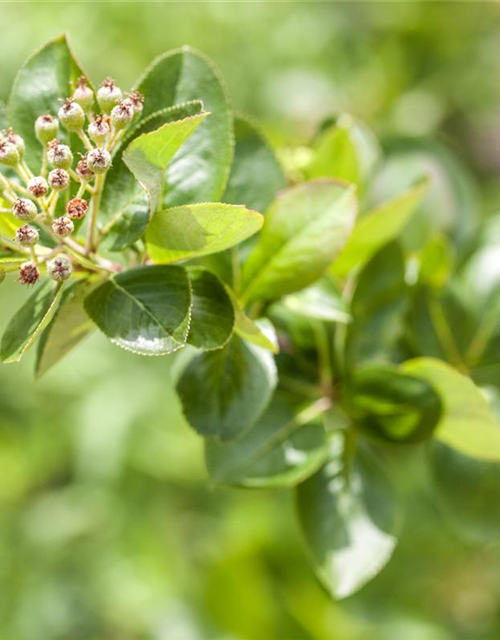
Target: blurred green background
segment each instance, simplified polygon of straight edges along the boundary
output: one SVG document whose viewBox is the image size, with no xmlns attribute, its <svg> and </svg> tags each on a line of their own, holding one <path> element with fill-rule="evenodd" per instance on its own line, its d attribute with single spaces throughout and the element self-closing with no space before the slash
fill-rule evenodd
<svg viewBox="0 0 500 640">
<path fill-rule="evenodd" d="M 427 484 L 426 468 L 413 458 L 402 475 L 409 514 L 400 545 L 389 567 L 358 595 L 342 603 L 333 603 L 312 575 L 295 523 L 293 499 L 288 492 L 251 492 L 214 489 L 207 484 L 200 441 L 185 425 L 170 385 L 170 361 L 139 358 L 113 347 L 97 334 L 39 382 L 32 384 L 32 359 L 28 356 L 20 365 L 0 366 L 0 640 L 495 640 L 500 637 L 500 550 L 497 544 L 482 548 L 460 538 L 439 513 Z M 0 96 L 6 98 L 17 68 L 32 51 L 63 30 L 69 31 L 76 54 L 95 82 L 112 74 L 126 89 L 156 54 L 187 43 L 211 56 L 224 74 L 236 108 L 259 119 L 274 142 L 286 145 L 305 142 L 323 117 L 346 110 L 365 120 L 378 135 L 399 134 L 445 138 L 481 184 L 483 214 L 494 212 L 500 191 L 500 6 L 496 3 L 403 2 L 399 3 L 141 2 L 4 2 L 0 4 Z M 0 330 L 26 294 L 10 282 L 0 289 Z"/>
</svg>

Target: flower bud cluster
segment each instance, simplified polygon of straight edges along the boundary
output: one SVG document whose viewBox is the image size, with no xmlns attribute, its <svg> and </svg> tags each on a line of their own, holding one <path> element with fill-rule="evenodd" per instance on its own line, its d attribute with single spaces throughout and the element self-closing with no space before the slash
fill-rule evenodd
<svg viewBox="0 0 500 640">
<path fill-rule="evenodd" d="M 102 188 L 105 174 L 112 165 L 112 154 L 125 130 L 143 110 L 143 96 L 136 91 L 125 95 L 112 78 L 106 78 L 95 93 L 83 75 L 78 80 L 71 96 L 63 99 L 57 114 L 45 113 L 38 116 L 34 124 L 35 135 L 43 148 L 43 161 L 38 174 L 33 174 L 25 161 L 25 144 L 23 138 L 11 129 L 0 132 L 0 164 L 9 167 L 9 175 L 16 173 L 23 183 L 0 175 L 0 195 L 21 225 L 15 232 L 15 238 L 8 241 L 12 249 L 17 244 L 19 252 L 31 254 L 31 259 L 19 267 L 19 281 L 23 284 L 34 285 L 40 277 L 41 266 L 45 263 L 47 275 L 60 283 L 72 274 L 72 262 L 83 249 L 83 243 L 79 244 L 69 238 L 79 228 L 89 209 L 88 191 L 91 197 Z M 57 255 L 49 260 L 54 253 L 46 247 L 38 247 L 41 230 L 52 235 L 59 243 L 57 248 L 66 246 L 72 256 Z M 92 233 L 86 233 L 88 244 L 82 256 L 92 258 Z M 92 204 L 92 216 L 97 215 L 96 204 Z M 73 141 L 78 141 L 78 148 L 72 148 Z M 65 211 L 63 212 L 62 198 L 65 202 Z M 81 153 L 82 142 L 86 153 Z"/>
</svg>

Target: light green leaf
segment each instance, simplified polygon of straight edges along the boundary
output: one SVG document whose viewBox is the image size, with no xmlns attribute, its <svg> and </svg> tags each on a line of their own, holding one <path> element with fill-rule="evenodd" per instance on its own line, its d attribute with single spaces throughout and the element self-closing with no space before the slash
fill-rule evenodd
<svg viewBox="0 0 500 640">
<path fill-rule="evenodd" d="M 445 444 L 463 454 L 476 458 L 493 461 L 500 461 L 500 424 L 491 411 L 485 398 L 481 392 L 467 376 L 463 375 L 445 363 L 431 358 L 418 358 L 404 363 L 403 370 L 417 377 L 421 377 L 433 385 L 441 399 L 443 406 L 443 414 L 434 434 L 436 438 Z"/>
<path fill-rule="evenodd" d="M 397 543 L 397 533 L 399 526 L 399 506 L 396 495 L 380 463 L 366 452 L 358 452 L 348 481 L 344 475 L 340 457 L 335 457 L 316 474 L 297 487 L 297 500 L 299 520 L 319 578 L 335 598 L 344 598 L 353 594 L 378 574 L 389 560 Z"/>
<path fill-rule="evenodd" d="M 239 436 L 252 426 L 264 411 L 272 395 L 276 382 L 276 367 L 272 355 L 267 351 L 246 343 L 234 334 L 230 341 L 221 349 L 200 354 L 191 361 L 183 373 L 178 383 L 177 388 L 183 407 L 184 413 L 191 426 L 203 437 L 216 437 L 222 440 L 230 440 Z"/>
<path fill-rule="evenodd" d="M 34 292 L 11 320 L 3 336 L 0 348 L 1 360 L 5 363 L 19 362 L 25 353 L 35 342 L 52 318 L 58 307 L 62 293 L 62 287 L 53 283 L 50 279 L 37 286 Z"/>
<path fill-rule="evenodd" d="M 166 180 L 166 172 L 167 166 L 179 149 L 194 132 L 206 117 L 209 114 L 205 112 L 177 121 L 165 123 L 158 129 L 134 138 L 123 153 L 123 160 L 135 177 L 147 192 L 150 199 L 151 211 L 155 211 L 163 200 L 163 191 Z"/>
<path fill-rule="evenodd" d="M 212 112 L 211 116 L 182 147 L 171 162 L 166 180 L 164 206 L 168 207 L 189 204 L 195 202 L 217 201 L 222 197 L 228 178 L 233 155 L 233 131 L 232 116 L 228 98 L 218 71 L 207 58 L 187 47 L 169 52 L 156 59 L 137 83 L 137 89 L 145 95 L 143 118 L 166 107 L 194 100 L 202 100 L 206 110 Z"/>
<path fill-rule="evenodd" d="M 328 451 L 328 442 L 319 416 L 329 408 L 329 402 L 320 401 L 298 412 L 294 406 L 283 397 L 275 396 L 269 407 L 247 434 L 232 443 L 220 443 L 213 440 L 206 441 L 205 454 L 208 470 L 212 479 L 217 483 L 254 488 L 294 486 L 316 471 L 325 462 Z"/>
<path fill-rule="evenodd" d="M 186 271 L 180 267 L 149 266 L 137 268 L 112 276 L 89 295 L 85 302 L 85 309 L 94 322 L 111 341 L 125 349 L 141 355 L 165 355 L 185 346 L 189 327 L 191 300 L 191 290 Z"/>
<path fill-rule="evenodd" d="M 8 110 L 9 122 L 13 129 L 25 139 L 27 161 L 35 168 L 41 161 L 42 147 L 36 138 L 34 128 L 36 117 L 46 113 L 56 115 L 61 105 L 60 99 L 70 96 L 79 76 L 86 75 L 75 59 L 69 47 L 66 37 L 63 35 L 51 41 L 31 56 L 19 71 L 13 85 L 8 104 Z M 64 138 L 64 130 L 60 133 Z"/>
<path fill-rule="evenodd" d="M 281 192 L 266 214 L 264 225 L 258 242 L 244 264 L 242 275 L 244 302 L 259 299 L 272 299 L 301 289 L 311 284 L 322 276 L 338 252 L 345 243 L 353 226 L 357 208 L 356 200 L 352 187 L 329 180 L 319 180 L 302 184 Z"/>
<path fill-rule="evenodd" d="M 398 237 L 417 207 L 427 187 L 427 183 L 423 183 L 379 206 L 358 221 L 347 243 L 337 259 L 332 266 L 332 272 L 339 276 L 346 276 L 353 268 L 362 266 L 383 246 Z"/>
<path fill-rule="evenodd" d="M 155 214 L 147 230 L 146 237 L 149 254 L 154 263 L 169 263 L 189 258 L 197 257 L 219 252 L 241 242 L 255 233 L 261 228 L 263 219 L 261 214 L 241 206 L 218 203 L 203 203 L 163 210 Z"/>
<path fill-rule="evenodd" d="M 351 137 L 349 126 L 333 126 L 323 132 L 313 147 L 313 156 L 305 171 L 306 175 L 309 179 L 316 178 L 335 178 L 351 182 L 360 186 L 361 172 L 358 160 L 356 147 Z"/>
<path fill-rule="evenodd" d="M 197 267 L 192 267 L 187 270 L 192 291 L 192 304 L 190 328 L 187 343 L 204 350 L 217 349 L 223 346 L 231 337 L 235 321 L 235 312 L 230 298 L 225 288 L 216 275 L 205 269 Z"/>
<path fill-rule="evenodd" d="M 94 281 L 84 280 L 75 282 L 63 292 L 59 306 L 50 322 L 42 334 L 38 343 L 35 371 L 36 377 L 40 377 L 72 350 L 94 330 L 95 326 L 86 313 L 83 304 L 85 298 L 96 285 Z"/>
<path fill-rule="evenodd" d="M 286 183 L 283 171 L 269 143 L 255 125 L 245 118 L 240 116 L 235 118 L 234 124 L 236 145 L 234 158 L 226 190 L 222 199 L 225 202 L 233 204 L 241 204 L 258 211 L 265 211 L 273 201 L 278 191 L 284 187 Z"/>
<path fill-rule="evenodd" d="M 283 300 L 283 304 L 289 309 L 295 313 L 310 318 L 323 321 L 332 322 L 349 323 L 351 319 L 347 304 L 346 304 L 338 287 L 331 278 L 325 277 L 313 285 L 297 293 L 286 296 Z"/>
</svg>

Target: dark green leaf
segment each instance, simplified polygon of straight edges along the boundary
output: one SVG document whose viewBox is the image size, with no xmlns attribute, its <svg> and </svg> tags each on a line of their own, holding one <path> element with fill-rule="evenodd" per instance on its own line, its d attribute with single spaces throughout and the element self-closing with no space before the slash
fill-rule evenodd
<svg viewBox="0 0 500 640">
<path fill-rule="evenodd" d="M 344 474 L 340 458 L 335 458 L 325 465 L 320 471 L 297 488 L 298 515 L 318 576 L 335 598 L 344 598 L 353 594 L 379 573 L 389 560 L 397 543 L 397 534 L 399 522 L 399 506 L 396 495 L 380 463 L 366 452 L 358 452 L 348 480 Z"/>
<path fill-rule="evenodd" d="M 62 293 L 61 285 L 55 285 L 53 281 L 48 280 L 38 286 L 25 303 L 14 316 L 10 322 L 3 336 L 0 349 L 1 359 L 4 363 L 18 362 L 26 352 L 34 343 L 51 320 L 59 305 Z"/>
<path fill-rule="evenodd" d="M 142 355 L 165 355 L 174 351 L 185 345 L 188 333 L 191 303 L 191 291 L 188 278 L 184 269 L 180 267 L 149 266 L 137 268 L 112 276 L 89 295 L 84 303 L 86 311 L 102 332 L 116 344 L 126 349 Z"/>
<path fill-rule="evenodd" d="M 235 314 L 231 300 L 224 286 L 214 274 L 202 268 L 192 267 L 187 270 L 192 291 L 192 304 L 190 328 L 188 338 L 188 343 L 198 348 L 207 350 L 220 348 L 228 341 L 232 334 L 235 321 Z"/>
<path fill-rule="evenodd" d="M 301 289 L 311 284 L 322 276 L 338 252 L 346 242 L 354 222 L 357 206 L 352 188 L 331 180 L 318 180 L 296 186 L 282 192 L 268 211 L 258 243 L 245 261 L 242 276 L 244 291 L 243 297 L 245 301 L 260 299 L 272 299 Z"/>
<path fill-rule="evenodd" d="M 272 355 L 267 351 L 246 343 L 234 334 L 228 344 L 216 351 L 201 353 L 192 360 L 183 373 L 178 383 L 177 388 L 187 420 L 197 432 L 206 437 L 214 436 L 222 440 L 231 440 L 242 434 L 251 427 L 264 411 L 272 395 L 276 382 L 276 368 Z"/>
</svg>

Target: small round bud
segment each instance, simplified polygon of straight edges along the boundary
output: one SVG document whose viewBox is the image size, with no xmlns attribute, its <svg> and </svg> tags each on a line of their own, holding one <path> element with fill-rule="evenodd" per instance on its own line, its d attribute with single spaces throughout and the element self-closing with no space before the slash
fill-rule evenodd
<svg viewBox="0 0 500 640">
<path fill-rule="evenodd" d="M 139 91 L 135 91 L 127 95 L 126 101 L 131 104 L 134 110 L 135 114 L 139 114 L 142 112 L 143 108 L 144 97 Z"/>
<path fill-rule="evenodd" d="M 89 168 L 86 158 L 82 158 L 77 164 L 76 168 L 76 172 L 78 176 L 84 180 L 88 181 L 94 176 L 94 172 Z"/>
<path fill-rule="evenodd" d="M 97 99 L 100 109 L 105 113 L 109 114 L 114 106 L 122 99 L 122 93 L 121 89 L 117 87 L 115 81 L 111 78 L 106 78 L 101 84 L 101 85 L 97 92 Z"/>
<path fill-rule="evenodd" d="M 82 129 L 85 121 L 85 114 L 81 106 L 71 98 L 65 100 L 63 105 L 58 112 L 58 116 L 61 123 L 68 131 L 78 131 Z"/>
<path fill-rule="evenodd" d="M 81 198 L 75 197 L 69 201 L 66 207 L 67 215 L 71 218 L 76 219 L 80 219 L 84 217 L 86 213 L 88 208 L 88 204 L 86 200 Z"/>
<path fill-rule="evenodd" d="M 72 166 L 73 159 L 73 155 L 70 148 L 66 145 L 60 144 L 58 140 L 54 138 L 48 145 L 47 156 L 50 164 L 55 168 L 59 168 L 66 169 Z"/>
<path fill-rule="evenodd" d="M 24 225 L 16 230 L 16 240 L 20 246 L 27 247 L 32 247 L 38 242 L 39 238 L 39 233 L 35 228 L 28 225 Z"/>
<path fill-rule="evenodd" d="M 41 275 L 36 265 L 32 262 L 26 262 L 21 265 L 19 269 L 20 282 L 24 285 L 35 285 Z"/>
<path fill-rule="evenodd" d="M 96 174 L 102 174 L 106 172 L 111 165 L 111 157 L 109 153 L 106 149 L 98 148 L 91 151 L 87 154 L 87 163 L 90 169 Z"/>
<path fill-rule="evenodd" d="M 19 163 L 20 159 L 19 153 L 15 144 L 6 140 L 0 142 L 0 163 L 10 166 L 15 166 Z"/>
<path fill-rule="evenodd" d="M 121 129 L 127 126 L 132 120 L 135 114 L 133 104 L 127 100 L 123 100 L 114 107 L 111 112 L 111 121 L 113 125 L 116 129 Z"/>
<path fill-rule="evenodd" d="M 47 194 L 49 188 L 46 179 L 40 176 L 36 176 L 29 180 L 27 187 L 31 194 L 36 198 L 42 197 Z"/>
<path fill-rule="evenodd" d="M 54 169 L 49 173 L 48 178 L 48 182 L 51 188 L 56 191 L 61 191 L 67 188 L 70 182 L 70 177 L 68 173 L 63 169 Z"/>
<path fill-rule="evenodd" d="M 97 115 L 92 122 L 88 125 L 88 134 L 90 138 L 94 143 L 98 145 L 102 145 L 110 131 L 109 118 L 102 115 Z"/>
<path fill-rule="evenodd" d="M 94 93 L 92 89 L 87 85 L 87 81 L 85 77 L 81 76 L 77 82 L 77 87 L 74 92 L 72 97 L 75 102 L 81 106 L 84 111 L 88 111 L 93 106 L 94 100 Z"/>
<path fill-rule="evenodd" d="M 19 220 L 28 222 L 29 221 L 33 221 L 36 217 L 38 213 L 37 207 L 31 200 L 24 198 L 18 198 L 15 202 L 12 208 L 13 213 L 15 217 Z"/>
<path fill-rule="evenodd" d="M 41 143 L 45 145 L 57 136 L 58 128 L 58 120 L 53 116 L 49 114 L 46 114 L 38 117 L 35 123 L 35 132 L 36 136 Z"/>
<path fill-rule="evenodd" d="M 74 223 L 68 216 L 63 216 L 58 218 L 53 222 L 52 227 L 53 231 L 58 237 L 65 238 L 69 236 L 73 233 L 74 229 Z"/>
<path fill-rule="evenodd" d="M 25 152 L 25 144 L 24 140 L 21 136 L 16 134 L 11 128 L 4 132 L 4 140 L 10 142 L 16 146 L 19 156 L 22 160 Z"/>
<path fill-rule="evenodd" d="M 70 261 L 67 257 L 61 255 L 47 262 L 47 273 L 49 277 L 56 281 L 61 282 L 67 280 L 71 276 L 72 270 L 72 265 Z"/>
</svg>

